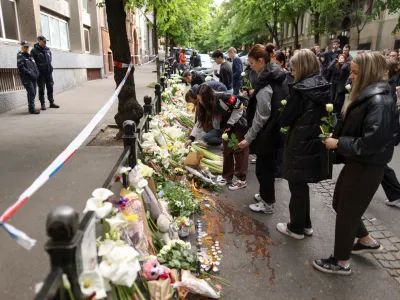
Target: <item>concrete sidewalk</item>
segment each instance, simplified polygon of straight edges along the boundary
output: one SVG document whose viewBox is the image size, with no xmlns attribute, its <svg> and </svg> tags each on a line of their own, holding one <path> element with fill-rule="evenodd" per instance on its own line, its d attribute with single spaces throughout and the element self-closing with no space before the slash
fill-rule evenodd
<svg viewBox="0 0 400 300">
<path fill-rule="evenodd" d="M 0 209 L 1 213 L 10 205 L 17 200 L 19 196 L 39 175 L 67 146 L 86 125 L 113 93 L 115 89 L 115 83 L 112 77 L 107 79 L 88 82 L 72 90 L 56 95 L 56 103 L 62 107 L 57 110 L 51 108 L 38 115 L 28 115 L 26 106 L 0 115 L 0 126 L 1 130 L 0 163 L 1 176 L 0 185 Z M 43 248 L 46 241 L 45 222 L 47 213 L 57 205 L 68 204 L 81 213 L 94 188 L 101 187 L 121 152 L 121 148 L 85 147 L 80 148 L 73 158 L 22 207 L 9 222 L 37 240 L 37 245 L 30 251 L 26 251 L 16 244 L 4 231 L 0 230 L 2 245 L 0 255 L 0 299 L 7 300 L 32 299 L 34 286 L 45 278 L 49 270 L 49 258 Z M 144 95 L 154 96 L 154 88 L 146 88 L 147 84 L 156 80 L 155 66 L 152 64 L 136 68 L 135 75 L 137 97 L 142 104 Z M 115 124 L 113 119 L 117 109 L 117 101 L 105 117 L 102 123 Z"/>
</svg>

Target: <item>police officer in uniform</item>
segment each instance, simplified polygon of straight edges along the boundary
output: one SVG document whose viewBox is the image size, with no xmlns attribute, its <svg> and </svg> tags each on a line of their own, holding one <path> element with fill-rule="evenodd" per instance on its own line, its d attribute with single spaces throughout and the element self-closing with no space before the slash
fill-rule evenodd
<svg viewBox="0 0 400 300">
<path fill-rule="evenodd" d="M 29 53 L 29 43 L 26 41 L 21 41 L 21 50 L 17 56 L 17 65 L 21 79 L 22 83 L 27 91 L 28 102 L 29 114 L 40 114 L 40 110 L 36 109 L 35 108 L 36 86 L 36 82 L 39 77 L 39 72 L 36 65 L 34 60 Z"/>
<path fill-rule="evenodd" d="M 41 110 L 46 110 L 45 102 L 44 97 L 44 90 L 46 86 L 47 92 L 47 97 L 50 104 L 50 108 L 59 108 L 59 106 L 54 103 L 53 92 L 53 87 L 54 83 L 52 75 L 53 70 L 52 63 L 52 54 L 50 50 L 46 45 L 47 39 L 43 36 L 37 37 L 38 43 L 35 44 L 33 49 L 31 50 L 31 54 L 36 62 L 39 72 L 38 84 L 39 92 L 39 99 L 41 103 Z"/>
</svg>

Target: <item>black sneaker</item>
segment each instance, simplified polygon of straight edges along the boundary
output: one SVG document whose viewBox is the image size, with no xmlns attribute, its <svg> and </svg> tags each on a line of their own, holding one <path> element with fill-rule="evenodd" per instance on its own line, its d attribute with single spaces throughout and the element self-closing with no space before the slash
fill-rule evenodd
<svg viewBox="0 0 400 300">
<path fill-rule="evenodd" d="M 345 267 L 340 266 L 337 260 L 332 256 L 330 258 L 326 259 L 319 259 L 314 261 L 313 264 L 314 268 L 322 272 L 331 274 L 346 275 L 350 275 L 351 271 L 350 267 L 345 268 Z"/>
<path fill-rule="evenodd" d="M 44 110 L 42 111 L 46 110 L 46 108 L 45 104 L 41 104 L 41 110 Z"/>
<path fill-rule="evenodd" d="M 374 253 L 378 253 L 383 251 L 384 249 L 380 243 L 376 241 L 376 244 L 372 246 L 366 245 L 361 244 L 359 240 L 353 245 L 352 252 L 352 254 L 357 254 Z"/>
<path fill-rule="evenodd" d="M 60 106 L 55 104 L 56 103 L 51 103 L 50 106 L 50 108 L 60 108 Z"/>
<path fill-rule="evenodd" d="M 36 109 L 30 109 L 29 112 L 31 114 L 40 114 L 40 110 Z"/>
</svg>

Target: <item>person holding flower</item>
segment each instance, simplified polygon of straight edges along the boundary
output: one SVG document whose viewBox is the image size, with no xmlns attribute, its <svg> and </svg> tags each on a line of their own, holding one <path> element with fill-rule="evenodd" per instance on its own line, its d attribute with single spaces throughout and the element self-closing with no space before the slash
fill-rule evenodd
<svg viewBox="0 0 400 300">
<path fill-rule="evenodd" d="M 251 95 L 247 109 L 247 122 L 251 126 L 242 140 L 239 144 L 239 148 L 246 149 L 253 143 L 257 155 L 256 164 L 256 175 L 259 182 L 259 193 L 254 195 L 254 200 L 259 203 L 249 205 L 249 207 L 253 212 L 270 214 L 274 213 L 275 194 L 275 170 L 278 151 L 281 139 L 280 134 L 280 127 L 278 122 L 279 110 L 282 100 L 286 98 L 289 93 L 286 76 L 279 65 L 270 63 L 271 57 L 275 47 L 272 43 L 265 46 L 256 43 L 251 49 L 248 55 L 251 68 L 259 74 L 254 93 Z"/>
<path fill-rule="evenodd" d="M 247 130 L 247 122 L 245 116 L 245 110 L 242 106 L 242 101 L 236 96 L 231 95 L 227 93 L 215 93 L 211 86 L 205 84 L 201 84 L 197 91 L 197 96 L 198 104 L 196 109 L 197 121 L 191 133 L 190 138 L 185 145 L 187 147 L 198 137 L 204 132 L 208 135 L 218 134 L 220 138 L 223 132 L 231 136 L 235 135 L 239 142 L 242 141 Z M 222 176 L 218 178 L 218 185 L 223 186 L 230 184 L 229 189 L 234 190 L 245 188 L 247 184 L 246 178 L 248 170 L 248 162 L 249 152 L 248 148 L 240 150 L 228 147 L 229 142 L 223 139 L 223 171 Z M 232 183 L 233 176 L 238 180 Z"/>
<path fill-rule="evenodd" d="M 353 84 L 349 100 L 343 110 L 343 122 L 335 130 L 333 137 L 327 138 L 323 141 L 327 149 L 337 150 L 337 160 L 345 164 L 336 183 L 332 205 L 337 213 L 336 218 L 334 254 L 330 258 L 314 260 L 313 265 L 320 272 L 343 275 L 349 275 L 351 271 L 349 262 L 351 254 L 377 253 L 383 250 L 382 246 L 370 236 L 361 218 L 368 207 L 383 178 L 385 166 L 392 158 L 398 123 L 397 108 L 390 94 L 390 87 L 385 79 L 386 67 L 385 58 L 378 52 L 370 52 L 357 55 L 351 63 L 351 77 Z M 359 240 L 354 244 L 356 236 Z"/>
<path fill-rule="evenodd" d="M 282 127 L 289 126 L 285 146 L 283 162 L 283 178 L 287 180 L 291 194 L 289 206 L 290 218 L 289 223 L 277 223 L 277 230 L 282 233 L 298 240 L 304 239 L 304 235 L 311 236 L 313 232 L 310 214 L 310 199 L 308 183 L 315 183 L 329 178 L 330 172 L 330 167 L 328 159 L 328 152 L 322 144 L 320 139 L 322 118 L 328 116 L 328 112 L 332 112 L 333 107 L 330 103 L 330 85 L 320 73 L 320 69 L 318 59 L 310 49 L 302 49 L 297 52 L 291 60 L 292 75 L 294 76 L 294 84 L 287 102 L 282 111 L 279 120 Z"/>
</svg>

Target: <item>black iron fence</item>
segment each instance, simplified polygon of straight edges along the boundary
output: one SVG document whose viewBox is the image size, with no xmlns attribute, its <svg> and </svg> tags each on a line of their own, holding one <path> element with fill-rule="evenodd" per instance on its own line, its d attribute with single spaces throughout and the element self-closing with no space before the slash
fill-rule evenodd
<svg viewBox="0 0 400 300">
<path fill-rule="evenodd" d="M 74 299 L 78 300 L 84 298 L 81 292 L 79 282 L 79 277 L 82 272 L 92 270 L 98 261 L 96 244 L 97 230 L 95 220 L 95 214 L 92 210 L 85 214 L 81 222 L 79 222 L 79 215 L 71 206 L 59 206 L 48 214 L 46 222 L 46 229 L 49 239 L 45 246 L 45 250 L 49 253 L 51 270 L 44 281 L 42 286 L 35 296 L 34 300 L 64 300 L 71 299 L 68 290 L 64 288 L 63 276 L 67 276 Z M 161 95 L 166 86 L 166 77 L 161 77 L 160 82 L 155 87 L 155 95 L 154 99 L 148 96 L 144 96 L 144 115 L 137 126 L 133 121 L 125 121 L 123 125 L 124 134 L 123 138 L 124 144 L 124 149 L 118 159 L 103 185 L 103 188 L 111 189 L 122 166 L 134 168 L 138 157 L 141 157 L 141 150 L 142 134 L 149 131 L 149 123 L 154 115 L 161 112 L 161 106 L 162 102 Z M 123 173 L 122 180 L 124 187 L 128 186 L 128 177 Z"/>
</svg>

